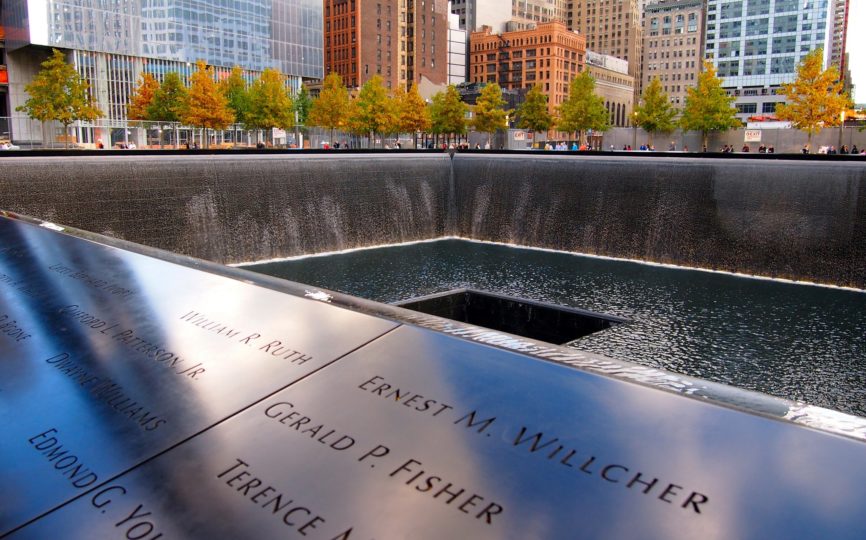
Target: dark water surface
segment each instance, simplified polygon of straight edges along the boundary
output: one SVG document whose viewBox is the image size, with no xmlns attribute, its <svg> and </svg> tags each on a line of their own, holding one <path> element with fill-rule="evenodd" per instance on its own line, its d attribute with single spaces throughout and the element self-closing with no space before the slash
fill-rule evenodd
<svg viewBox="0 0 866 540">
<path fill-rule="evenodd" d="M 246 269 L 386 303 L 461 287 L 470 287 L 617 315 L 634 321 L 573 341 L 569 346 L 603 355 L 854 414 L 866 417 L 866 293 L 633 263 L 456 240 L 443 240 L 250 266 Z"/>
</svg>

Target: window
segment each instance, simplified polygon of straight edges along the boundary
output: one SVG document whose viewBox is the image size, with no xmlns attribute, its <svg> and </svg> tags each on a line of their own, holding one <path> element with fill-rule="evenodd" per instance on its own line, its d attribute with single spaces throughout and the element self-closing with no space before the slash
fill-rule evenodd
<svg viewBox="0 0 866 540">
<path fill-rule="evenodd" d="M 744 114 L 753 114 L 757 112 L 757 103 L 740 103 L 736 105 L 739 113 Z"/>
<path fill-rule="evenodd" d="M 763 58 L 759 59 L 753 59 L 745 60 L 743 64 L 743 76 L 756 75 L 762 75 L 766 74 L 766 59 Z"/>
<path fill-rule="evenodd" d="M 779 34 L 777 33 L 797 32 L 797 15 L 791 15 L 789 16 L 781 16 L 775 18 L 774 23 L 773 32 Z"/>
<path fill-rule="evenodd" d="M 771 74 L 779 74 L 794 73 L 796 61 L 794 56 L 786 56 L 782 57 L 772 58 L 771 62 L 770 71 Z"/>
<path fill-rule="evenodd" d="M 725 19 L 740 18 L 742 15 L 742 2 L 732 2 L 721 5 L 720 19 Z"/>
</svg>

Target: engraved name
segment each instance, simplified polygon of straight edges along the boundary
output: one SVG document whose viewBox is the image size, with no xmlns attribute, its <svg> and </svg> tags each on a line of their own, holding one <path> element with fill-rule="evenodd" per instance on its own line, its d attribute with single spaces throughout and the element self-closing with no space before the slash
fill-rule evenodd
<svg viewBox="0 0 866 540">
<path fill-rule="evenodd" d="M 79 457 L 75 455 L 67 448 L 62 445 L 57 437 L 59 431 L 53 427 L 28 439 L 28 441 L 35 450 L 41 453 L 56 470 L 69 479 L 70 484 L 76 488 L 83 489 L 95 483 L 98 479 L 98 475 L 82 463 Z"/>
</svg>

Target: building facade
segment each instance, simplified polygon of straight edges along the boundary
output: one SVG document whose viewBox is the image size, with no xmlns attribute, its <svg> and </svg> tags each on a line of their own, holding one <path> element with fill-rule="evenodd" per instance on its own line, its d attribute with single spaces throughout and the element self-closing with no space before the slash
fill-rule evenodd
<svg viewBox="0 0 866 540">
<path fill-rule="evenodd" d="M 699 74 L 702 69 L 704 40 L 704 24 L 705 16 L 703 0 L 666 0 L 646 5 L 643 20 L 643 51 L 641 88 L 645 88 L 653 78 L 658 78 L 673 105 L 683 109 L 688 88 L 695 86 Z"/>
<path fill-rule="evenodd" d="M 586 55 L 586 68 L 595 80 L 595 93 L 602 99 L 609 114 L 610 126 L 615 127 L 629 127 L 634 104 L 635 86 L 635 79 L 628 74 L 628 63 L 624 60 L 607 55 L 603 55 L 587 50 Z"/>
<path fill-rule="evenodd" d="M 586 37 L 586 47 L 597 53 L 616 57 L 627 61 L 629 65 L 629 75 L 639 80 L 640 74 L 642 35 L 638 0 L 571 0 L 569 9 L 567 9 L 568 27 Z"/>
<path fill-rule="evenodd" d="M 512 0 L 512 18 L 519 21 L 525 21 L 531 23 L 538 23 L 556 21 L 567 23 L 567 0 Z"/>
<path fill-rule="evenodd" d="M 97 138 L 113 138 L 112 130 L 126 130 L 127 104 L 141 74 L 150 73 L 160 80 L 169 72 L 176 72 L 186 79 L 200 59 L 213 66 L 219 76 L 227 76 L 234 65 L 242 67 L 251 81 L 264 68 L 276 69 L 288 76 L 287 83 L 297 90 L 303 79 L 322 78 L 322 6 L 318 0 L 237 0 L 231 3 L 215 0 L 137 0 L 126 2 L 97 3 L 86 0 L 5 0 L 2 5 L 2 19 L 7 31 L 10 88 L 9 93 L 10 111 L 28 99 L 23 87 L 32 80 L 52 47 L 65 51 L 68 59 L 89 84 L 97 105 L 105 115 L 97 127 L 77 128 L 77 142 L 91 143 Z M 37 133 L 20 134 L 33 140 Z"/>
<path fill-rule="evenodd" d="M 459 15 L 452 12 L 448 14 L 449 27 L 448 34 L 448 75 L 447 84 L 451 84 L 455 85 L 466 82 L 468 71 L 467 53 L 468 41 L 468 32 L 464 29 L 460 29 Z"/>
<path fill-rule="evenodd" d="M 333 72 L 340 74 L 346 86 L 352 88 L 360 87 L 372 77 L 379 74 L 388 88 L 406 87 L 410 84 L 418 84 L 423 77 L 435 84 L 445 84 L 448 76 L 449 14 L 447 0 L 324 0 L 324 52 L 325 74 Z"/>
<path fill-rule="evenodd" d="M 706 19 L 706 36 L 705 57 L 713 62 L 727 92 L 736 98 L 735 104 L 739 112 L 738 117 L 745 122 L 750 116 L 774 114 L 777 105 L 785 101 L 780 90 L 781 85 L 796 79 L 796 67 L 802 57 L 818 47 L 830 52 L 832 32 L 831 0 L 760 0 L 736 1 L 708 0 Z"/>
<path fill-rule="evenodd" d="M 488 26 L 470 35 L 470 83 L 496 82 L 504 89 L 517 89 L 539 86 L 548 97 L 548 107 L 552 114 L 568 95 L 570 83 L 584 68 L 586 49 L 584 37 L 568 29 L 562 22 L 539 23 L 534 29 L 494 34 Z"/>
<path fill-rule="evenodd" d="M 9 82 L 6 61 L 5 36 L 5 30 L 0 19 L 0 140 L 6 141 L 11 140 L 9 116 L 8 84 Z"/>
<path fill-rule="evenodd" d="M 830 64 L 836 66 L 842 76 L 845 77 L 848 68 L 847 61 L 847 36 L 849 4 L 850 0 L 832 0 L 832 35 L 830 40 L 829 59 Z"/>
<path fill-rule="evenodd" d="M 512 9 L 510 0 L 452 0 L 450 10 L 459 17 L 459 26 L 470 34 L 484 26 L 489 26 L 497 33 L 505 30 L 505 24 L 512 18 Z"/>
</svg>

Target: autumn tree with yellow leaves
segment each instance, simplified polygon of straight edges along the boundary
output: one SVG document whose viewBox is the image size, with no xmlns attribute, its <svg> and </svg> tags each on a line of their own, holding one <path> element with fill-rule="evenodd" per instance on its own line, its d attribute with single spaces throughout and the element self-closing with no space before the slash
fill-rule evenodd
<svg viewBox="0 0 866 540">
<path fill-rule="evenodd" d="M 786 103 L 776 106 L 776 116 L 781 120 L 791 121 L 794 127 L 807 133 L 808 143 L 811 147 L 811 137 L 825 127 L 837 126 L 842 122 L 841 113 L 849 107 L 851 99 L 843 89 L 843 83 L 835 66 L 830 66 L 827 70 L 822 70 L 823 50 L 819 48 L 814 50 L 802 58 L 797 68 L 797 77 L 792 83 L 782 84 L 782 92 L 786 98 Z"/>
</svg>

